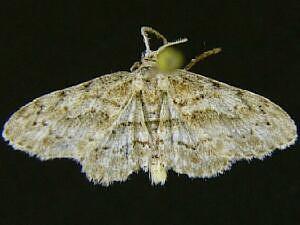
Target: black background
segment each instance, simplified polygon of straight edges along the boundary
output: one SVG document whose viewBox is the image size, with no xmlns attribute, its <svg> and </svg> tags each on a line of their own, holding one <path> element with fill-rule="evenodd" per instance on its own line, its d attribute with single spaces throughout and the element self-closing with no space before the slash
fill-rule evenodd
<svg viewBox="0 0 300 225">
<path fill-rule="evenodd" d="M 9 1 L 1 3 L 0 68 L 1 86 L 0 101 L 1 105 L 0 120 L 1 127 L 12 113 L 20 107 L 35 98 L 52 91 L 74 85 L 101 75 L 121 70 L 128 70 L 134 61 L 138 60 L 144 48 L 139 28 L 143 25 L 152 26 L 164 34 L 171 40 L 181 37 L 188 37 L 190 41 L 180 47 L 188 59 L 202 51 L 217 47 L 223 47 L 223 52 L 198 64 L 192 71 L 262 95 L 270 99 L 287 111 L 299 126 L 300 111 L 299 92 L 299 1 L 265 1 L 261 0 L 243 1 L 151 1 L 38 1 Z M 150 185 L 147 174 L 141 173 L 130 176 L 129 180 L 123 183 L 117 183 L 107 188 L 92 185 L 80 171 L 80 165 L 67 159 L 42 162 L 22 152 L 14 151 L 1 139 L 0 154 L 0 224 L 10 225 L 53 224 L 165 224 L 177 225 L 204 224 L 300 224 L 299 216 L 300 184 L 299 144 L 290 147 L 284 152 L 278 151 L 263 161 L 257 160 L 239 162 L 223 175 L 212 179 L 189 179 L 184 175 L 180 175 L 170 172 L 165 186 L 154 187 Z"/>
</svg>

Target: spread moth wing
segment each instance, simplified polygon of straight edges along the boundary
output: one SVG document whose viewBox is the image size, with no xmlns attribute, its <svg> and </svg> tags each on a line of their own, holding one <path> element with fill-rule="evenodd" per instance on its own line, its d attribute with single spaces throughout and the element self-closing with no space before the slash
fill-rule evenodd
<svg viewBox="0 0 300 225">
<path fill-rule="evenodd" d="M 88 178 L 96 183 L 100 182 L 104 185 L 108 185 L 114 181 L 124 181 L 132 172 L 137 171 L 142 167 L 146 172 L 148 169 L 148 161 L 151 156 L 151 138 L 145 123 L 141 100 L 141 92 L 133 92 L 131 96 L 114 121 L 109 129 L 107 129 L 106 135 L 101 141 L 101 145 L 93 151 L 90 151 L 87 157 L 82 161 L 83 169 L 87 174 Z"/>
<path fill-rule="evenodd" d="M 172 101 L 172 97 L 170 93 L 166 91 L 162 97 L 162 101 L 160 113 L 158 132 L 159 141 L 158 150 L 161 156 L 165 158 L 162 161 L 168 162 L 166 164 L 170 167 L 176 167 L 178 160 L 182 161 L 184 157 L 188 155 L 190 151 L 191 152 L 195 152 L 196 147 L 195 145 L 196 141 L 194 136 L 191 130 L 186 122 L 182 118 L 180 112 Z M 183 161 L 189 162 L 189 158 Z"/>
<path fill-rule="evenodd" d="M 20 109 L 12 115 L 5 125 L 3 133 L 3 137 L 15 148 L 36 156 L 43 160 L 54 158 L 72 158 L 83 163 L 83 171 L 87 172 L 89 178 L 100 182 L 103 171 L 98 174 L 92 174 L 100 171 L 91 170 L 91 166 L 94 166 L 92 155 L 97 156 L 103 155 L 100 164 L 100 169 L 108 170 L 109 166 L 102 166 L 111 163 L 119 163 L 117 170 L 115 165 L 111 171 L 104 171 L 106 173 L 104 182 L 107 184 L 113 180 L 125 180 L 124 176 L 129 174 L 136 169 L 138 158 L 132 156 L 132 146 L 133 138 L 126 142 L 126 138 L 133 133 L 128 131 L 128 126 L 119 129 L 121 124 L 132 117 L 135 107 L 139 107 L 137 98 L 133 96 L 131 84 L 133 77 L 131 73 L 125 72 L 119 72 L 103 76 L 81 84 L 45 95 L 34 100 Z M 146 137 L 142 126 L 136 128 L 141 139 Z M 141 115 L 135 115 L 135 118 L 141 117 Z M 128 157 L 128 162 L 123 158 Z M 123 133 L 128 136 L 122 137 Z M 136 114 L 142 111 L 138 110 Z"/>
<path fill-rule="evenodd" d="M 188 143 L 177 141 L 177 145 L 181 145 L 181 147 L 174 148 L 176 151 L 169 151 L 169 166 L 173 168 L 176 172 L 187 174 L 191 177 L 210 177 L 218 174 L 229 168 L 232 163 L 238 160 L 244 159 L 259 158 L 261 159 L 276 149 L 283 149 L 295 142 L 297 135 L 296 127 L 294 122 L 285 111 L 269 100 L 263 97 L 248 91 L 242 90 L 206 77 L 183 70 L 177 70 L 173 73 L 168 75 L 170 84 L 169 97 L 170 101 L 168 108 L 172 111 L 176 111 L 180 116 L 180 120 L 186 124 L 186 133 L 190 133 L 192 137 L 192 142 Z M 175 126 L 171 124 L 171 130 Z"/>
</svg>

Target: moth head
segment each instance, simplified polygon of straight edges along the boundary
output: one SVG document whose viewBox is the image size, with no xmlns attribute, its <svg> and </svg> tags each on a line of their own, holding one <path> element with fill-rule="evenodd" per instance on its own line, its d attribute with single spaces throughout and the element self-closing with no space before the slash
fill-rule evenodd
<svg viewBox="0 0 300 225">
<path fill-rule="evenodd" d="M 163 72 L 168 72 L 172 71 L 181 67 L 183 63 L 183 55 L 179 52 L 175 50 L 172 46 L 183 43 L 189 40 L 186 38 L 179 39 L 175 41 L 170 42 L 161 34 L 156 30 L 150 27 L 141 27 L 141 33 L 143 37 L 146 49 L 143 53 L 140 61 L 134 63 L 130 69 L 132 71 L 138 70 L 144 68 L 155 67 Z M 204 52 L 198 55 L 187 64 L 184 68 L 185 70 L 189 70 L 196 64 L 200 61 L 210 56 L 221 52 L 221 48 L 215 48 Z M 157 38 L 162 40 L 162 45 L 156 50 L 151 50 L 149 40 L 148 34 L 154 34 Z"/>
<path fill-rule="evenodd" d="M 178 51 L 171 46 L 187 42 L 187 38 L 179 39 L 175 41 L 169 42 L 167 40 L 164 36 L 157 31 L 149 27 L 142 27 L 141 30 L 142 36 L 143 36 L 146 49 L 143 53 L 141 59 L 140 63 L 135 63 L 132 70 L 145 67 L 155 67 L 162 71 L 171 71 L 181 67 L 183 63 L 183 55 Z M 151 50 L 149 40 L 148 34 L 150 33 L 154 34 L 157 38 L 162 40 L 162 45 L 156 50 Z"/>
</svg>

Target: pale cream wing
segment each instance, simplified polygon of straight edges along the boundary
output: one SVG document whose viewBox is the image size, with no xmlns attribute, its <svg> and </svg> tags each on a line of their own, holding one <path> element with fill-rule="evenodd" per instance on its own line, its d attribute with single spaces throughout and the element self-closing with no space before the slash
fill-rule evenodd
<svg viewBox="0 0 300 225">
<path fill-rule="evenodd" d="M 93 151 L 90 151 L 86 158 L 82 161 L 83 170 L 87 175 L 89 179 L 96 183 L 100 183 L 104 185 L 108 185 L 114 181 L 124 181 L 133 172 L 137 171 L 141 168 L 147 171 L 148 169 L 148 165 L 149 157 L 151 157 L 151 139 L 145 124 L 144 113 L 142 107 L 141 96 L 141 92 L 133 92 L 130 98 L 107 131 L 105 136 L 102 140 L 100 146 Z"/>
<path fill-rule="evenodd" d="M 189 155 L 189 152 L 196 152 L 196 141 L 194 135 L 192 131 L 188 125 L 182 118 L 180 111 L 172 101 L 172 97 L 169 91 L 165 91 L 162 96 L 162 102 L 160 112 L 160 117 L 158 131 L 159 144 L 158 145 L 158 153 L 166 165 L 165 166 L 170 168 L 176 166 L 178 160 L 181 162 L 186 155 Z"/>
<path fill-rule="evenodd" d="M 125 72 L 116 72 L 118 73 L 109 74 L 75 86 L 47 94 L 34 100 L 20 109 L 12 115 L 5 125 L 3 133 L 3 137 L 16 149 L 22 150 L 32 155 L 37 155 L 40 159 L 61 158 L 69 157 L 78 160 L 82 159 L 86 154 L 99 146 L 111 124 L 115 120 L 122 109 L 127 103 L 131 95 L 131 88 L 132 74 Z"/>
<path fill-rule="evenodd" d="M 194 141 L 188 149 L 186 144 L 179 150 L 174 151 L 173 156 L 170 151 L 170 165 L 176 172 L 187 174 L 192 177 L 208 177 L 213 176 L 229 168 L 232 163 L 241 159 L 262 158 L 276 149 L 283 149 L 294 143 L 297 137 L 296 127 L 294 122 L 287 113 L 278 106 L 269 100 L 263 97 L 248 91 L 242 90 L 206 77 L 183 70 L 177 70 L 168 76 L 170 84 L 169 97 L 173 106 L 179 114 L 181 119 L 185 124 Z"/>
</svg>

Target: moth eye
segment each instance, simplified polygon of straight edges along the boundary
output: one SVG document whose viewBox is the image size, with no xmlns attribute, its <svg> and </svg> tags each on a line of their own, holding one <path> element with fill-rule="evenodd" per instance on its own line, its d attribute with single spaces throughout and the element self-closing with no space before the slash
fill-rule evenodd
<svg viewBox="0 0 300 225">
<path fill-rule="evenodd" d="M 175 49 L 170 47 L 168 47 L 158 54 L 157 59 L 158 68 L 162 71 L 166 72 L 170 72 L 179 68 L 183 65 L 184 58 L 182 54 L 182 53 Z"/>
</svg>

